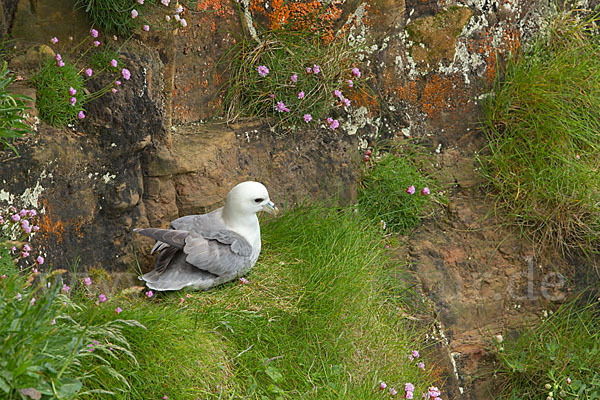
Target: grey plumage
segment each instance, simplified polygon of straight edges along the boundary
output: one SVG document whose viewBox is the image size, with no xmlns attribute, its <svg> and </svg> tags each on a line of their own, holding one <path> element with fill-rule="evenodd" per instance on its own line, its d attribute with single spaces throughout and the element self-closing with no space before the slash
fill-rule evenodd
<svg viewBox="0 0 600 400">
<path fill-rule="evenodd" d="M 152 252 L 159 251 L 154 270 L 140 277 L 149 288 L 160 291 L 169 290 L 177 290 L 187 287 L 206 290 L 247 273 L 256 262 L 261 249 L 260 230 L 256 213 L 263 210 L 275 213 L 277 209 L 269 199 L 267 191 L 262 184 L 255 182 L 245 182 L 238 185 L 229 193 L 225 206 L 207 214 L 185 216 L 172 221 L 169 229 L 146 228 L 133 231 L 157 240 Z"/>
</svg>

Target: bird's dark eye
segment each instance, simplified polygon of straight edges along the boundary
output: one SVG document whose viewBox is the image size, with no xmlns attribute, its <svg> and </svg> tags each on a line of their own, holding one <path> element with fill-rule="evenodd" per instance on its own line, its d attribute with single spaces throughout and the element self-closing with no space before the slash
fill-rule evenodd
<svg viewBox="0 0 600 400">
<path fill-rule="evenodd" d="M 258 198 L 254 200 L 256 203 L 259 203 L 265 200 L 262 198 Z"/>
</svg>

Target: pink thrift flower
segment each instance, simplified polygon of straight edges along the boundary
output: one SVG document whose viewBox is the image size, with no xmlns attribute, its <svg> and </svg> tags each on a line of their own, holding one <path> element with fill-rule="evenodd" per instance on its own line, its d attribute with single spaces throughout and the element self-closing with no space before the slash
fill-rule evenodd
<svg viewBox="0 0 600 400">
<path fill-rule="evenodd" d="M 55 325 L 56 323 L 56 321 L 57 320 L 53 319 L 52 318 L 51 325 Z"/>
<path fill-rule="evenodd" d="M 116 80 L 115 83 L 115 85 L 119 86 L 120 85 L 123 83 L 119 80 Z"/>
<path fill-rule="evenodd" d="M 60 60 L 61 61 L 58 61 L 57 65 L 60 67 L 64 67 L 65 65 L 64 61 Z"/>
<path fill-rule="evenodd" d="M 107 299 L 105 295 L 104 294 L 100 294 L 99 297 L 99 301 L 102 303 L 104 303 Z"/>
<path fill-rule="evenodd" d="M 411 383 L 406 383 L 405 386 L 405 391 L 408 392 L 413 392 L 415 389 L 414 385 Z"/>
<path fill-rule="evenodd" d="M 72 97 L 71 96 L 70 101 L 71 106 L 75 106 L 77 100 L 76 97 Z"/>
<path fill-rule="evenodd" d="M 24 228 L 29 226 L 29 221 L 25 219 L 23 220 L 21 220 L 21 227 Z"/>
<path fill-rule="evenodd" d="M 58 52 L 55 57 L 56 60 L 58 61 L 62 60 L 62 58 L 60 54 Z"/>
<path fill-rule="evenodd" d="M 62 289 L 65 294 L 68 294 L 70 290 L 70 287 L 68 285 L 64 284 L 63 283 L 63 287 Z"/>
<path fill-rule="evenodd" d="M 151 29 L 150 28 L 149 25 L 143 25 L 143 30 L 147 32 Z"/>
<path fill-rule="evenodd" d="M 303 99 L 305 94 L 304 95 L 304 91 L 300 91 L 298 94 L 298 99 Z"/>
<path fill-rule="evenodd" d="M 187 27 L 187 21 L 183 18 L 181 18 L 180 23 L 183 28 Z"/>
<path fill-rule="evenodd" d="M 150 290 L 146 292 L 146 296 L 149 298 L 150 298 L 154 295 L 153 294 L 152 290 Z"/>
<path fill-rule="evenodd" d="M 411 195 L 415 193 L 415 189 L 414 185 L 409 186 L 406 190 L 406 192 L 410 194 Z"/>
<path fill-rule="evenodd" d="M 430 193 L 430 189 L 428 187 L 424 187 L 421 192 L 422 195 L 429 195 Z"/>
<path fill-rule="evenodd" d="M 170 0 L 161 0 L 161 3 L 165 6 L 169 6 Z"/>
<path fill-rule="evenodd" d="M 69 88 L 69 93 L 71 96 L 75 96 L 77 92 L 77 90 L 72 87 Z"/>
<path fill-rule="evenodd" d="M 405 398 L 409 400 L 413 399 L 414 393 L 411 391 L 407 391 L 405 395 Z"/>
<path fill-rule="evenodd" d="M 418 358 L 420 356 L 418 351 L 417 350 L 413 350 L 411 353 L 414 358 Z"/>
<path fill-rule="evenodd" d="M 360 70 L 356 67 L 352 69 L 352 73 L 355 77 L 360 78 L 361 74 Z"/>
<path fill-rule="evenodd" d="M 0 225 L 4 224 L 5 221 L 3 217 L 1 215 L 0 217 Z"/>
<path fill-rule="evenodd" d="M 139 14 L 138 11 L 135 9 L 134 8 L 131 12 L 131 16 L 134 20 Z"/>
<path fill-rule="evenodd" d="M 286 107 L 284 103 L 282 101 L 278 101 L 276 105 L 276 109 L 278 112 L 282 112 L 286 111 Z"/>
<path fill-rule="evenodd" d="M 321 71 L 319 66 L 315 64 L 315 66 L 314 64 L 312 70 L 314 74 L 319 74 Z"/>
<path fill-rule="evenodd" d="M 54 37 L 50 39 L 51 43 L 56 44 L 58 41 L 57 37 Z"/>
<path fill-rule="evenodd" d="M 117 60 L 113 59 L 110 61 L 110 65 L 113 67 L 117 67 L 118 63 Z"/>
<path fill-rule="evenodd" d="M 169 398 L 166 396 L 167 395 L 163 396 L 163 400 L 167 400 Z"/>
<path fill-rule="evenodd" d="M 265 76 L 269 73 L 269 69 L 266 66 L 262 65 L 257 68 L 258 74 L 262 77 L 267 77 Z"/>
<path fill-rule="evenodd" d="M 351 101 L 350 100 L 346 98 L 342 98 L 341 101 L 343 103 L 345 107 L 349 107 L 351 105 Z"/>
<path fill-rule="evenodd" d="M 268 96 L 272 99 L 275 99 L 275 94 L 271 94 Z"/>
<path fill-rule="evenodd" d="M 307 74 L 311 74 L 312 72 L 312 67 L 306 67 L 306 72 Z"/>
<path fill-rule="evenodd" d="M 393 396 L 397 395 L 397 393 L 396 389 L 392 388 L 390 390 L 390 395 Z"/>
<path fill-rule="evenodd" d="M 45 261 L 43 257 L 42 256 L 38 256 L 36 259 L 36 263 L 39 265 L 40 265 L 44 264 L 44 260 Z"/>
<path fill-rule="evenodd" d="M 333 122 L 333 118 L 330 117 L 329 116 L 326 120 L 328 124 L 331 124 Z"/>
<path fill-rule="evenodd" d="M 185 301 L 185 299 L 184 298 L 180 298 L 179 306 L 180 305 L 182 305 Z"/>
<path fill-rule="evenodd" d="M 15 295 L 16 300 L 21 301 L 22 297 L 23 296 L 19 293 L 17 293 L 16 297 Z"/>
<path fill-rule="evenodd" d="M 30 305 L 33 306 L 35 305 L 36 300 L 37 299 L 33 298 L 30 300 Z"/>
<path fill-rule="evenodd" d="M 312 116 L 309 114 L 305 114 L 303 117 L 306 123 L 307 121 L 307 123 L 310 122 L 312 120 Z"/>
<path fill-rule="evenodd" d="M 342 92 L 336 89 L 333 93 L 334 93 L 334 96 L 340 99 L 344 98 L 343 97 Z"/>
<path fill-rule="evenodd" d="M 28 245 L 30 244 L 26 244 L 23 246 L 23 250 L 28 252 L 32 250 L 32 248 Z"/>
<path fill-rule="evenodd" d="M 297 74 L 295 72 L 291 77 L 292 82 L 296 83 L 298 78 Z"/>
<path fill-rule="evenodd" d="M 11 216 L 11 218 L 14 222 L 18 222 L 21 218 L 18 214 L 15 214 Z"/>
<path fill-rule="evenodd" d="M 123 310 L 119 307 L 116 307 L 115 312 L 116 314 L 120 314 L 122 311 Z"/>
<path fill-rule="evenodd" d="M 19 211 L 20 218 L 21 217 L 26 217 L 28 213 L 28 210 L 23 209 Z"/>
<path fill-rule="evenodd" d="M 21 257 L 24 258 L 29 257 L 30 253 L 29 255 L 29 252 L 24 251 L 21 253 Z"/>
<path fill-rule="evenodd" d="M 566 381 L 567 384 L 571 384 L 572 381 L 570 377 L 568 377 Z"/>
<path fill-rule="evenodd" d="M 138 4 L 143 5 L 144 4 L 144 0 L 137 0 Z"/>
<path fill-rule="evenodd" d="M 186 293 L 186 298 L 191 298 L 192 296 L 192 295 L 188 293 L 187 295 Z"/>
<path fill-rule="evenodd" d="M 166 14 L 165 19 L 168 23 L 169 22 L 171 18 L 168 14 L 167 16 Z"/>
<path fill-rule="evenodd" d="M 98 42 L 97 40 L 93 42 L 93 44 L 96 48 L 97 47 L 101 44 L 99 40 Z"/>
<path fill-rule="evenodd" d="M 348 81 L 348 87 L 352 88 L 354 85 L 352 80 L 348 80 L 347 83 Z"/>
<path fill-rule="evenodd" d="M 91 29 L 91 36 L 95 38 L 99 37 L 98 36 L 98 31 L 95 29 Z"/>
<path fill-rule="evenodd" d="M 180 5 L 179 4 L 175 10 L 175 13 L 179 14 L 183 12 L 184 8 L 183 10 L 183 7 Z"/>
<path fill-rule="evenodd" d="M 27 226 L 23 228 L 23 230 L 26 234 L 30 234 L 31 232 L 31 227 Z"/>
<path fill-rule="evenodd" d="M 85 70 L 85 74 L 89 77 L 91 77 L 93 73 L 93 70 L 90 68 L 89 68 Z"/>
<path fill-rule="evenodd" d="M 178 22 L 182 19 L 181 18 L 180 16 L 176 14 L 175 16 L 174 14 L 173 18 L 176 19 L 174 20 Z"/>
<path fill-rule="evenodd" d="M 240 277 L 240 284 L 248 284 L 249 282 L 246 278 L 242 277 L 241 279 Z"/>
<path fill-rule="evenodd" d="M 83 111 L 79 111 L 78 116 L 79 119 L 84 119 L 85 117 L 85 115 Z"/>
<path fill-rule="evenodd" d="M 39 231 L 39 227 L 34 225 L 32 228 L 33 231 L 35 232 Z"/>
<path fill-rule="evenodd" d="M 117 93 L 117 89 L 116 88 L 112 88 L 111 90 L 113 94 Z"/>
<path fill-rule="evenodd" d="M 122 75 L 125 80 L 129 80 L 131 76 L 131 74 L 129 70 L 125 68 L 123 68 L 121 72 L 122 72 Z"/>
<path fill-rule="evenodd" d="M 4 274 L 0 276 L 1 279 L 3 279 L 7 278 L 7 275 Z"/>
<path fill-rule="evenodd" d="M 15 246 L 13 246 L 12 248 L 11 246 L 11 251 L 14 252 L 17 250 Z"/>
<path fill-rule="evenodd" d="M 87 277 L 84 279 L 84 283 L 86 286 L 90 286 L 92 283 L 91 278 Z"/>
<path fill-rule="evenodd" d="M 387 384 L 386 383 L 382 381 L 379 386 L 380 390 L 383 390 L 387 388 Z"/>
<path fill-rule="evenodd" d="M 333 130 L 337 129 L 339 126 L 339 122 L 338 120 L 334 120 L 331 122 L 329 127 Z"/>
<path fill-rule="evenodd" d="M 430 398 L 438 398 L 441 394 L 440 390 L 436 387 L 429 387 L 428 392 L 428 396 L 429 394 Z"/>
<path fill-rule="evenodd" d="M 425 371 L 425 366 L 424 362 L 419 362 L 418 364 L 418 368 L 424 371 Z"/>
</svg>

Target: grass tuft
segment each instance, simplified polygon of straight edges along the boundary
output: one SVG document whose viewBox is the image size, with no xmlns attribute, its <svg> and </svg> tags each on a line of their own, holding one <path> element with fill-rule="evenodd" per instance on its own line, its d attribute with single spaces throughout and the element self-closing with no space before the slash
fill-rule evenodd
<svg viewBox="0 0 600 400">
<path fill-rule="evenodd" d="M 545 399 L 551 391 L 554 399 L 600 399 L 600 305 L 598 301 L 582 305 L 575 301 L 564 304 L 537 327 L 520 332 L 517 337 L 509 338 L 503 343 L 496 343 L 497 356 L 502 364 L 498 372 L 505 382 L 499 398 L 513 400 L 520 399 Z"/>
<path fill-rule="evenodd" d="M 506 209 L 513 223 L 533 233 L 540 242 L 568 251 L 575 249 L 596 252 L 600 244 L 600 134 L 600 43 L 599 36 L 593 33 L 597 15 L 586 20 L 577 20 L 568 13 L 554 21 L 549 37 L 542 39 L 526 54 L 521 51 L 508 61 L 503 79 L 498 78 L 493 89 L 494 94 L 485 106 L 485 128 L 489 141 L 488 151 L 480 157 L 483 173 L 498 196 L 498 203 Z"/>
</svg>

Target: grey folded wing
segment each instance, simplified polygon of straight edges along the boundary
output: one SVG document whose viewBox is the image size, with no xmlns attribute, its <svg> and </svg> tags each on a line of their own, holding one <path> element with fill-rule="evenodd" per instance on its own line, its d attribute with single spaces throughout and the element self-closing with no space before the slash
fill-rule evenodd
<svg viewBox="0 0 600 400">
<path fill-rule="evenodd" d="M 249 269 L 252 265 L 253 248 L 241 235 L 229 230 L 211 230 L 204 233 L 191 231 L 167 229 L 146 228 L 148 229 L 134 229 L 138 233 L 152 238 L 168 246 L 161 249 L 161 253 L 175 248 L 182 250 L 186 254 L 185 261 L 197 268 L 219 276 L 233 274 Z M 166 267 L 161 269 L 161 273 Z"/>
</svg>

